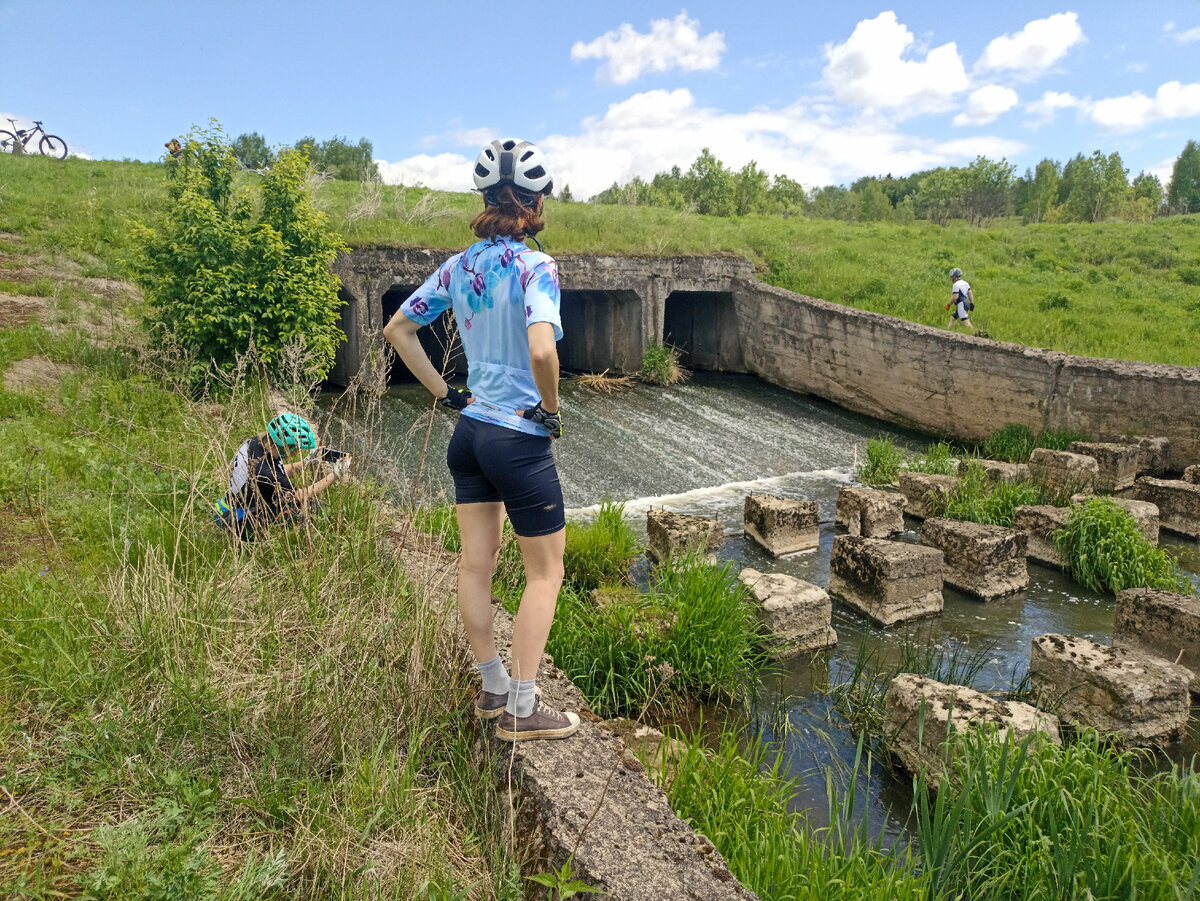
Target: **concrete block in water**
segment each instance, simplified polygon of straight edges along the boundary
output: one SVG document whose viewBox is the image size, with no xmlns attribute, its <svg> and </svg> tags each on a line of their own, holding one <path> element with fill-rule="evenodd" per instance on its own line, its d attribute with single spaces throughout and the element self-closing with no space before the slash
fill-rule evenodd
<svg viewBox="0 0 1200 901">
<path fill-rule="evenodd" d="M 1149 477 L 1140 477 L 1135 484 L 1135 498 L 1158 506 L 1160 526 L 1194 538 L 1200 538 L 1200 485 L 1182 481 L 1157 479 Z"/>
<path fill-rule="evenodd" d="M 1106 439 L 1106 443 L 1124 444 L 1136 447 L 1139 452 L 1137 467 L 1137 474 L 1163 478 L 1171 469 L 1171 448 L 1169 439 L 1164 437 L 1114 435 Z"/>
<path fill-rule="evenodd" d="M 1055 745 L 1061 744 L 1058 718 L 1023 702 L 1004 701 L 965 686 L 946 684 L 918 674 L 903 673 L 893 679 L 885 696 L 884 733 L 888 746 L 907 770 L 915 774 L 925 771 L 933 786 L 937 787 L 943 775 L 944 758 L 942 750 L 945 743 L 953 734 L 981 728 L 991 731 L 1000 742 L 1010 737 L 1014 744 L 1031 735 L 1037 735 Z"/>
<path fill-rule="evenodd" d="M 943 554 L 936 549 L 880 539 L 839 535 L 834 542 L 831 562 L 830 593 L 883 626 L 942 612 Z"/>
<path fill-rule="evenodd" d="M 1095 729 L 1102 735 L 1118 738 L 1135 745 L 1159 744 L 1176 739 L 1185 729 L 1189 713 L 1189 671 L 1165 659 L 1120 647 L 1103 646 L 1086 639 L 1047 633 L 1033 640 L 1029 672 L 1033 687 L 1053 704 L 1062 721 Z"/>
<path fill-rule="evenodd" d="M 836 523 L 846 527 L 851 536 L 882 537 L 904 529 L 903 516 L 906 500 L 904 494 L 862 487 L 843 487 L 839 491 L 836 509 Z"/>
<path fill-rule="evenodd" d="M 782 498 L 764 494 L 751 494 L 746 497 L 744 507 L 744 532 L 775 557 L 819 546 L 820 521 L 817 502 L 813 501 Z"/>
<path fill-rule="evenodd" d="M 961 479 L 955 476 L 931 474 L 905 471 L 900 474 L 899 481 L 900 491 L 906 498 L 904 512 L 913 517 L 923 519 L 930 515 L 926 504 L 933 496 L 944 499 L 949 496 L 960 483 Z"/>
<path fill-rule="evenodd" d="M 1125 589 L 1117 595 L 1113 631 L 1113 645 L 1160 657 L 1178 664 L 1190 672 L 1190 691 L 1200 696 L 1200 597 L 1146 588 Z"/>
<path fill-rule="evenodd" d="M 1024 532 L 1027 536 L 1026 547 L 1026 557 L 1045 566 L 1061 569 L 1066 569 L 1065 564 L 1052 541 L 1054 532 L 1064 527 L 1070 512 L 1069 508 L 1057 507 L 1050 505 L 1028 505 L 1015 508 L 1013 519 L 1013 528 Z"/>
<path fill-rule="evenodd" d="M 1099 475 L 1099 465 L 1095 458 L 1084 455 L 1041 448 L 1037 448 L 1032 452 L 1029 463 L 1031 477 L 1033 481 L 1053 489 L 1089 494 L 1094 493 L 1096 481 Z"/>
<path fill-rule="evenodd" d="M 1068 447 L 1069 452 L 1091 457 L 1097 461 L 1098 469 L 1094 484 L 1094 490 L 1105 493 L 1112 493 L 1132 486 L 1137 476 L 1139 463 L 1142 456 L 1140 448 L 1126 444 L 1086 442 L 1074 442 Z"/>
<path fill-rule="evenodd" d="M 943 551 L 945 561 L 944 579 L 946 583 L 984 600 L 989 600 L 1024 589 L 1029 581 L 1025 558 L 1027 538 L 1025 532 L 998 526 L 936 518 L 925 521 L 921 530 L 921 544 Z"/>
<path fill-rule="evenodd" d="M 823 588 L 795 577 L 783 573 L 766 574 L 747 567 L 739 574 L 739 578 L 749 589 L 758 611 L 760 623 L 773 638 L 770 650 L 771 656 L 777 659 L 786 659 L 802 653 L 822 649 L 836 644 L 837 636 L 831 625 L 832 604 L 828 593 Z"/>
<path fill-rule="evenodd" d="M 1200 484 L 1200 465 L 1191 465 L 1186 468 L 1183 474 L 1183 481 L 1193 484 Z"/>
<path fill-rule="evenodd" d="M 676 513 L 660 509 L 647 511 L 647 533 L 649 552 L 661 563 L 676 555 L 698 554 L 702 555 L 720 548 L 724 542 L 723 523 L 718 520 Z"/>
</svg>

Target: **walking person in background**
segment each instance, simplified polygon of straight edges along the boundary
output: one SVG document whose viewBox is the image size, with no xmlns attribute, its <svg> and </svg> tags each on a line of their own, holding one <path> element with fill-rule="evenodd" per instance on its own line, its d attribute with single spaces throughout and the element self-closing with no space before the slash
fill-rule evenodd
<svg viewBox="0 0 1200 901">
<path fill-rule="evenodd" d="M 951 316 L 948 329 L 953 329 L 956 321 L 960 322 L 974 334 L 975 330 L 970 320 L 969 315 L 974 308 L 973 292 L 969 284 L 963 277 L 962 269 L 956 267 L 950 270 L 949 275 L 952 281 L 952 292 L 951 301 L 946 308 L 951 311 Z"/>
<path fill-rule="evenodd" d="M 294 521 L 302 513 L 305 502 L 315 499 L 348 471 L 353 458 L 338 451 L 322 448 L 309 422 L 297 414 L 281 413 L 268 423 L 266 434 L 250 438 L 239 447 L 233 462 L 229 488 L 224 498 L 214 505 L 216 519 L 225 528 L 244 540 L 253 540 L 255 533 L 271 523 Z M 322 462 L 332 463 L 332 472 L 311 485 L 297 488 L 291 480 L 307 467 L 317 465 Z M 302 460 L 298 457 L 303 451 L 309 452 Z"/>
<path fill-rule="evenodd" d="M 563 434 L 558 392 L 559 362 L 555 343 L 561 338 L 559 281 L 555 261 L 543 251 L 535 236 L 544 228 L 543 202 L 554 186 L 543 155 L 533 144 L 507 139 L 484 146 L 473 168 L 474 183 L 482 194 L 484 210 L 470 223 L 478 242 L 444 262 L 385 325 L 384 334 L 409 369 L 443 406 L 460 413 L 446 458 L 455 486 L 457 517 L 462 546 L 457 591 L 459 610 L 484 685 L 474 707 L 482 719 L 497 719 L 497 736 L 504 740 L 566 738 L 579 728 L 578 714 L 555 711 L 536 694 L 536 677 L 564 576 L 565 510 L 550 442 Z M 490 593 L 506 510 L 518 538 L 527 582 L 515 621 L 511 651 L 512 673 L 506 670 L 495 643 Z M 424 352 L 416 332 L 452 308 L 469 368 L 467 389 L 449 387 Z M 539 245 L 536 252 L 523 243 L 527 237 Z"/>
</svg>

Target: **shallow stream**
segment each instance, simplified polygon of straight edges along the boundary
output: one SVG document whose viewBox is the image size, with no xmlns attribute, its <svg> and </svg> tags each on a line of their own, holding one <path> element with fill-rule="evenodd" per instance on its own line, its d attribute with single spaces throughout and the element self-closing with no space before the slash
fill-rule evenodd
<svg viewBox="0 0 1200 901">
<path fill-rule="evenodd" d="M 626 515 L 644 532 L 645 512 L 652 507 L 722 519 L 727 539 L 717 558 L 764 571 L 785 572 L 827 588 L 837 490 L 850 482 L 868 439 L 884 433 L 918 451 L 929 439 L 770 385 L 754 377 L 698 373 L 689 383 L 664 390 L 642 385 L 605 397 L 568 381 L 564 383 L 565 438 L 554 446 L 569 516 L 586 519 L 605 497 L 624 502 Z M 833 711 L 819 686 L 853 668 L 857 654 L 896 655 L 907 636 L 904 626 L 882 631 L 835 600 L 833 615 L 839 641 L 832 653 L 790 661 L 766 681 L 752 712 L 706 711 L 706 720 L 753 716 L 784 749 L 791 773 L 805 777 L 805 789 L 796 802 L 816 825 L 826 821 L 825 769 L 845 771 L 854 760 L 856 736 Z M 907 638 L 931 642 L 948 650 L 986 651 L 988 662 L 975 681 L 977 689 L 1009 689 L 1027 670 L 1032 638 L 1050 631 L 1110 642 L 1115 599 L 1087 591 L 1059 572 L 1031 564 L 1028 590 L 985 604 L 946 587 L 943 615 L 909 624 Z M 439 413 L 428 430 L 429 395 L 416 385 L 392 387 L 381 406 L 383 439 L 371 467 L 408 495 L 453 497 L 444 459 L 454 419 Z M 742 536 L 743 502 L 751 491 L 818 501 L 823 522 L 819 548 L 775 560 Z M 859 789 L 860 811 L 889 839 L 905 833 L 911 796 L 911 785 L 874 767 Z M 1165 531 L 1161 542 L 1199 582 L 1200 545 Z M 1161 762 L 1186 761 L 1199 749 L 1194 715 L 1192 735 Z M 323 400 L 334 421 L 352 429 L 352 417 L 332 395 Z M 911 530 L 900 537 L 916 540 Z"/>
</svg>

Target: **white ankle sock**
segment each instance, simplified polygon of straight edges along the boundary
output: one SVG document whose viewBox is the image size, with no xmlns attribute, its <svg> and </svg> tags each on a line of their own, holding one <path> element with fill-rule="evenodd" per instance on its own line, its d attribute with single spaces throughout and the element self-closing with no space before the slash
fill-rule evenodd
<svg viewBox="0 0 1200 901">
<path fill-rule="evenodd" d="M 510 677 L 498 653 L 494 658 L 483 663 L 477 663 L 477 668 L 481 675 L 484 691 L 495 694 L 503 693 L 510 691 Z"/>
<path fill-rule="evenodd" d="M 535 684 L 536 680 L 520 681 L 510 678 L 509 687 L 509 697 L 506 707 L 507 711 L 517 717 L 526 717 L 533 713 L 536 696 Z"/>
</svg>

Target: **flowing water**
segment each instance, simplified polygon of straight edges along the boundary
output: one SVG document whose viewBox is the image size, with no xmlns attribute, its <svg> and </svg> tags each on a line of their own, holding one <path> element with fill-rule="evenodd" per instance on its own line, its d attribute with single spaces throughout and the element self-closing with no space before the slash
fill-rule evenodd
<svg viewBox="0 0 1200 901">
<path fill-rule="evenodd" d="M 554 446 L 569 516 L 586 520 L 606 497 L 624 502 L 626 515 L 644 532 L 645 512 L 653 506 L 723 520 L 727 537 L 718 559 L 769 572 L 785 572 L 827 588 L 837 490 L 850 482 L 868 439 L 883 433 L 919 451 L 929 439 L 770 385 L 754 377 L 698 373 L 689 383 L 665 389 L 640 385 L 607 397 L 564 381 L 565 437 Z M 1090 592 L 1060 573 L 1031 564 L 1028 590 L 984 604 L 947 587 L 943 615 L 883 631 L 835 601 L 833 617 L 840 642 L 830 654 L 791 660 L 765 682 L 750 714 L 783 749 L 792 773 L 805 777 L 805 789 L 796 802 L 815 823 L 825 822 L 825 769 L 845 772 L 854 761 L 856 738 L 835 713 L 821 686 L 851 670 L 863 650 L 884 659 L 897 655 L 905 641 L 930 642 L 946 651 L 982 655 L 986 661 L 974 684 L 982 690 L 1007 690 L 1026 673 L 1032 638 L 1051 631 L 1110 642 L 1114 598 Z M 383 453 L 377 451 L 371 467 L 406 494 L 432 498 L 454 496 L 443 458 L 454 422 L 450 415 L 429 416 L 429 395 L 416 385 L 392 387 L 382 403 Z M 743 502 L 751 491 L 818 501 L 823 523 L 819 548 L 775 560 L 742 536 Z M 860 811 L 889 839 L 905 832 L 912 786 L 874 766 L 860 787 Z M 1195 580 L 1200 561 L 1197 543 L 1163 532 L 1163 542 Z M 352 418 L 331 396 L 324 400 L 334 420 L 352 429 Z M 1182 761 L 1198 748 L 1195 734 L 1169 755 Z M 709 721 L 730 715 L 729 711 L 707 711 Z M 917 540 L 910 530 L 901 540 Z"/>
</svg>

